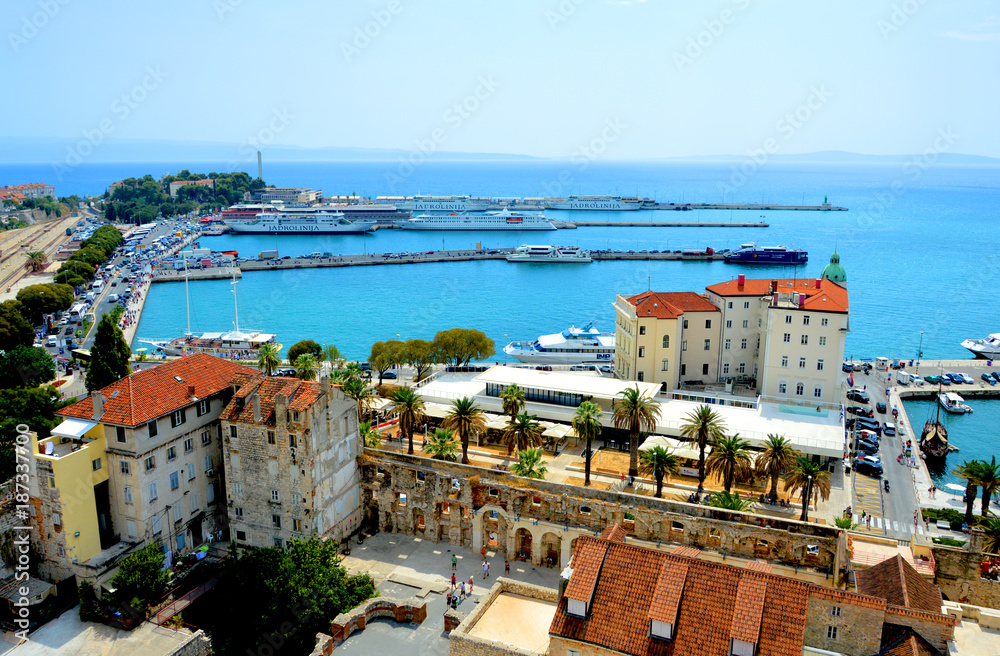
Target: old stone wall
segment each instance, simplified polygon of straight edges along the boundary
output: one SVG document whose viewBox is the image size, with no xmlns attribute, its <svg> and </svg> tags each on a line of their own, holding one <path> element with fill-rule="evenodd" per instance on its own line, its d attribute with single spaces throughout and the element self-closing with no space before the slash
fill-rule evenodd
<svg viewBox="0 0 1000 656">
<path fill-rule="evenodd" d="M 202 631 L 198 630 L 184 643 L 172 651 L 166 656 L 209 656 L 212 652 L 212 643 L 208 636 Z"/>
<path fill-rule="evenodd" d="M 981 569 L 984 559 L 989 555 L 973 549 L 968 550 L 954 547 L 935 545 L 933 551 L 935 562 L 935 581 L 946 599 L 960 603 L 991 608 L 1000 608 L 1000 581 L 982 578 Z"/>
<path fill-rule="evenodd" d="M 449 638 L 449 653 L 453 656 L 538 656 L 533 652 L 510 645 L 477 637 L 472 637 L 468 633 L 497 597 L 502 593 L 515 594 L 527 597 L 555 602 L 558 598 L 558 591 L 540 586 L 515 581 L 501 576 L 486 593 L 480 596 L 477 606 L 460 624 L 452 629 Z"/>
<path fill-rule="evenodd" d="M 415 599 L 398 600 L 386 597 L 381 597 L 368 600 L 349 612 L 337 616 L 331 623 L 331 633 L 335 644 L 341 643 L 356 631 L 366 628 L 367 623 L 373 619 L 388 617 L 393 619 L 397 622 L 410 622 L 421 623 L 427 618 L 426 602 Z"/>
<path fill-rule="evenodd" d="M 956 619 L 950 615 L 941 615 L 895 606 L 888 606 L 885 615 L 885 622 L 910 627 L 929 643 L 943 653 L 948 653 L 947 642 L 954 639 L 954 631 Z"/>
<path fill-rule="evenodd" d="M 633 537 L 654 542 L 677 542 L 741 557 L 776 560 L 795 565 L 829 568 L 838 575 L 841 532 L 834 527 L 726 511 L 698 505 L 516 477 L 506 472 L 366 449 L 362 473 L 363 505 L 381 530 L 409 534 L 478 551 L 484 546 L 505 553 L 511 560 L 528 551 L 534 565 L 543 565 L 552 553 L 563 567 L 570 546 L 563 544 L 584 533 L 597 533 L 610 525 L 622 523 Z M 635 519 L 625 523 L 627 512 Z"/>
<path fill-rule="evenodd" d="M 868 656 L 879 652 L 884 614 L 884 609 L 846 603 L 838 599 L 815 595 L 811 595 L 808 601 L 804 634 L 804 645 L 853 656 Z M 836 627 L 836 636 L 832 637 L 830 627 Z"/>
</svg>

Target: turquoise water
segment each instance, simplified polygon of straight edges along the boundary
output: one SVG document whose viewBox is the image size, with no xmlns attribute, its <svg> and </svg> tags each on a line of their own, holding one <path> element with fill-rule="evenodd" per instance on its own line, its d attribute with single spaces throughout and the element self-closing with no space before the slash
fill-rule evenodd
<svg viewBox="0 0 1000 656">
<path fill-rule="evenodd" d="M 947 429 L 950 443 L 958 447 L 960 452 L 950 454 L 946 459 L 946 467 L 940 471 L 930 471 L 939 487 L 948 482 L 964 483 L 949 473 L 966 460 L 979 459 L 990 460 L 997 452 L 997 435 L 1000 428 L 1000 400 L 987 400 L 974 398 L 967 399 L 967 403 L 974 409 L 973 413 L 960 415 L 941 412 L 940 419 Z M 936 401 L 914 401 L 904 401 L 907 414 L 918 437 L 925 421 L 936 416 Z"/>
</svg>

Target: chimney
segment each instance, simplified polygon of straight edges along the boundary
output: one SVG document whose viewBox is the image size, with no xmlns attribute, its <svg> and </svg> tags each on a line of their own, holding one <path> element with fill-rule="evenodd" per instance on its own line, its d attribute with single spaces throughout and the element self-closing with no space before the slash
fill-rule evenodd
<svg viewBox="0 0 1000 656">
<path fill-rule="evenodd" d="M 276 427 L 279 432 L 284 432 L 286 429 L 288 421 L 288 398 L 283 394 L 279 394 L 275 396 L 274 403 L 274 407 Z"/>
<path fill-rule="evenodd" d="M 93 421 L 100 421 L 104 414 L 104 404 L 106 399 L 101 392 L 97 391 L 92 393 L 93 415 Z"/>
<path fill-rule="evenodd" d="M 807 294 L 799 294 L 798 301 L 798 307 L 800 308 L 804 307 L 805 302 L 807 298 Z"/>
<path fill-rule="evenodd" d="M 822 279 L 816 279 L 815 283 L 815 287 L 817 290 L 821 288 L 822 283 Z"/>
<path fill-rule="evenodd" d="M 188 388 L 188 395 L 193 398 L 197 399 L 195 392 L 195 386 L 193 385 L 189 385 Z"/>
<path fill-rule="evenodd" d="M 738 287 L 741 288 L 744 286 L 745 282 L 745 275 L 743 274 L 739 274 L 738 277 Z"/>
<path fill-rule="evenodd" d="M 260 423 L 262 419 L 261 413 L 261 409 L 259 393 L 255 392 L 252 396 L 253 414 L 255 423 Z"/>
<path fill-rule="evenodd" d="M 327 373 L 323 373 L 320 377 L 320 387 L 323 394 L 326 395 L 329 393 L 330 381 L 329 375 Z"/>
</svg>

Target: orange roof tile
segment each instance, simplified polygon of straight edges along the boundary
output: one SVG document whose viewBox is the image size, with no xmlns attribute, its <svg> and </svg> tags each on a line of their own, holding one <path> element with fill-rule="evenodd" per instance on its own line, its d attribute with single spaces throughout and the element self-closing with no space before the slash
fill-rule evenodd
<svg viewBox="0 0 1000 656">
<path fill-rule="evenodd" d="M 625 542 L 627 535 L 627 533 L 623 527 L 619 524 L 615 524 L 605 528 L 600 535 L 601 538 L 617 542 Z"/>
<path fill-rule="evenodd" d="M 661 568 L 650 606 L 648 615 L 650 619 L 672 624 L 676 623 L 676 618 L 688 570 L 688 562 L 665 560 Z"/>
<path fill-rule="evenodd" d="M 756 571 L 764 573 L 770 573 L 772 570 L 772 565 L 764 561 L 756 560 L 751 560 L 746 563 L 745 568 L 752 571 Z"/>
<path fill-rule="evenodd" d="M 274 413 L 275 401 L 278 396 L 284 396 L 289 410 L 304 411 L 314 404 L 322 394 L 319 383 L 284 377 L 271 377 L 254 371 L 254 375 L 241 375 L 234 377 L 233 382 L 240 387 L 221 415 L 221 419 L 229 422 L 255 424 L 254 409 L 252 398 L 255 394 L 260 396 L 261 419 L 260 424 L 273 427 L 277 424 Z"/>
<path fill-rule="evenodd" d="M 701 551 L 697 548 L 685 545 L 678 545 L 673 549 L 671 553 L 676 556 L 695 558 L 699 558 Z"/>
<path fill-rule="evenodd" d="M 733 639 L 756 644 L 760 633 L 763 608 L 767 587 L 767 579 L 761 576 L 744 575 L 740 578 L 736 596 L 730 634 Z"/>
<path fill-rule="evenodd" d="M 935 613 L 941 613 L 942 597 L 939 588 L 922 577 L 900 554 L 890 558 L 866 570 L 861 570 L 856 573 L 857 588 L 860 593 L 885 599 L 888 604 Z"/>
<path fill-rule="evenodd" d="M 584 542 L 578 544 L 572 560 L 573 572 L 565 592 L 567 598 L 584 602 L 589 604 L 602 567 L 609 542 L 604 541 Z"/>
<path fill-rule="evenodd" d="M 235 375 L 241 373 L 257 373 L 255 369 L 207 354 L 198 353 L 184 357 L 136 372 L 100 390 L 104 398 L 104 412 L 99 422 L 107 424 L 135 427 L 193 404 L 197 401 L 218 393 L 226 389 Z M 93 397 L 89 396 L 59 411 L 56 415 L 93 421 Z M 194 387 L 194 397 L 190 393 L 190 387 Z"/>
<path fill-rule="evenodd" d="M 818 288 L 816 279 L 746 279 L 741 287 L 737 278 L 729 281 L 708 286 L 706 290 L 723 297 L 755 296 L 759 297 L 769 295 L 773 282 L 777 282 L 777 292 L 806 294 L 806 300 L 803 306 L 805 310 L 845 313 L 849 311 L 849 299 L 847 289 L 829 280 L 821 280 Z"/>
<path fill-rule="evenodd" d="M 635 308 L 638 317 L 652 317 L 668 319 L 678 317 L 687 311 L 692 312 L 716 312 L 720 310 L 702 295 L 692 292 L 655 292 L 649 291 L 624 299 Z"/>
</svg>

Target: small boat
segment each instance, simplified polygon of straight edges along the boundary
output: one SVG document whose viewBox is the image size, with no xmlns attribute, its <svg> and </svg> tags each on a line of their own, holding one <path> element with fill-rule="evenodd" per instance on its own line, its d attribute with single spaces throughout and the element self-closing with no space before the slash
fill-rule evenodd
<svg viewBox="0 0 1000 656">
<path fill-rule="evenodd" d="M 1000 333 L 994 333 L 983 339 L 968 339 L 961 342 L 961 346 L 974 354 L 977 358 L 990 359 L 1000 359 Z"/>
<path fill-rule="evenodd" d="M 754 241 L 743 245 L 738 249 L 725 255 L 725 262 L 730 263 L 761 265 L 792 265 L 805 264 L 808 260 L 808 253 L 801 249 L 790 249 L 783 246 L 767 247 L 758 247 Z"/>
<path fill-rule="evenodd" d="M 512 253 L 506 256 L 507 262 L 578 263 L 590 263 L 592 260 L 590 252 L 576 247 L 555 246 L 547 245 L 524 245 L 515 249 Z"/>
<path fill-rule="evenodd" d="M 591 321 L 581 329 L 573 326 L 559 333 L 539 336 L 534 342 L 512 342 L 503 349 L 506 354 L 521 362 L 534 364 L 567 365 L 591 363 L 612 364 L 614 357 L 615 333 L 601 333 Z"/>
<path fill-rule="evenodd" d="M 944 458 L 947 454 L 950 448 L 947 435 L 947 431 L 943 425 L 937 421 L 928 420 L 925 424 L 920 439 L 919 444 L 920 448 L 928 458 Z"/>
<path fill-rule="evenodd" d="M 964 402 L 964 398 L 954 392 L 942 392 L 938 394 L 938 402 L 947 412 L 957 414 L 971 413 L 974 410 Z"/>
</svg>

